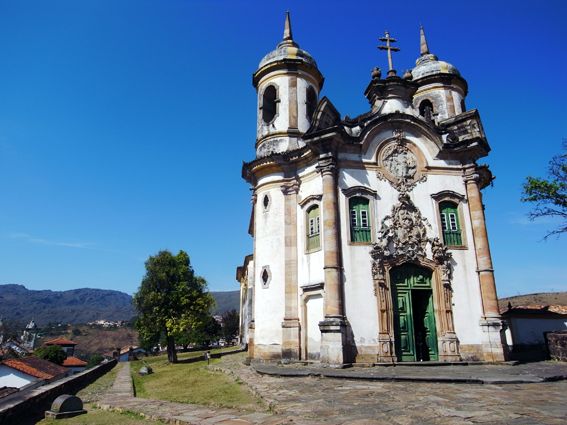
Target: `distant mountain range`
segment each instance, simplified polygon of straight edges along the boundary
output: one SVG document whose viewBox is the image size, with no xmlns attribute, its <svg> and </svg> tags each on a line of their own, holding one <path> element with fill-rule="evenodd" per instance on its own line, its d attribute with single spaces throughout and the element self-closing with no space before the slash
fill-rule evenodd
<svg viewBox="0 0 567 425">
<path fill-rule="evenodd" d="M 29 290 L 23 285 L 12 284 L 0 285 L 0 317 L 21 323 L 26 323 L 33 319 L 40 326 L 50 323 L 64 323 L 79 324 L 101 319 L 113 321 L 122 320 L 130 320 L 135 314 L 132 304 L 132 296 L 119 291 L 86 288 L 63 291 L 39 290 Z M 217 302 L 213 314 L 221 314 L 232 309 L 239 310 L 239 291 L 231 291 L 227 292 L 211 292 Z"/>
</svg>

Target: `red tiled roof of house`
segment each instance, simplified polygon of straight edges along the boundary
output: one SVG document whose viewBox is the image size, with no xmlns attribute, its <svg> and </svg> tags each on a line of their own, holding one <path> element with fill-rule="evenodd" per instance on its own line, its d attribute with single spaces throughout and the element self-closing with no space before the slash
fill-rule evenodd
<svg viewBox="0 0 567 425">
<path fill-rule="evenodd" d="M 87 362 L 84 361 L 78 358 L 73 356 L 69 356 L 64 360 L 63 365 L 65 367 L 82 367 L 87 365 Z"/>
<path fill-rule="evenodd" d="M 45 342 L 44 345 L 57 345 L 62 346 L 73 345 L 73 346 L 77 345 L 77 343 L 63 337 L 59 337 Z"/>
<path fill-rule="evenodd" d="M 2 361 L 2 364 L 9 367 L 37 378 L 49 380 L 67 374 L 67 369 L 54 363 L 34 356 L 17 359 L 9 359 Z"/>
<path fill-rule="evenodd" d="M 543 305 L 529 304 L 531 305 L 526 305 L 510 306 L 512 305 L 505 306 L 501 306 L 500 311 L 503 315 L 505 313 L 516 312 L 537 313 L 539 312 L 544 313 L 549 312 L 563 315 L 567 315 L 567 306 L 563 305 Z"/>
</svg>

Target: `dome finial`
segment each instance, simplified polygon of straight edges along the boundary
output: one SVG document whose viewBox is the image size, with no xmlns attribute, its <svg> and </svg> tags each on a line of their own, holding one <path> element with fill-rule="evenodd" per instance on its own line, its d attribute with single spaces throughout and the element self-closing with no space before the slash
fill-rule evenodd
<svg viewBox="0 0 567 425">
<path fill-rule="evenodd" d="M 424 29 L 422 25 L 420 25 L 420 52 L 421 56 L 425 55 L 430 54 L 425 34 Z"/>
<path fill-rule="evenodd" d="M 286 17 L 284 27 L 283 40 L 286 41 L 293 41 L 292 33 L 290 16 L 290 12 L 286 10 Z"/>
</svg>

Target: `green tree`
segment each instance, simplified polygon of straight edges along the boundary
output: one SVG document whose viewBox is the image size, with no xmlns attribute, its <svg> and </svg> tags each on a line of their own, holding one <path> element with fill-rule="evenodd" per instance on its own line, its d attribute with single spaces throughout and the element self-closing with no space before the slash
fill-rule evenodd
<svg viewBox="0 0 567 425">
<path fill-rule="evenodd" d="M 225 312 L 222 317 L 223 321 L 222 329 L 224 338 L 226 339 L 227 343 L 237 336 L 239 332 L 239 314 L 234 308 L 233 310 Z"/>
<path fill-rule="evenodd" d="M 136 324 L 140 337 L 142 345 L 147 347 L 159 342 L 161 336 L 165 336 L 169 363 L 176 363 L 175 336 L 187 331 L 192 328 L 200 326 L 202 322 L 214 301 L 212 297 L 206 290 L 206 281 L 201 277 L 195 275 L 190 263 L 189 255 L 182 250 L 175 256 L 168 251 L 161 251 L 157 255 L 149 257 L 145 264 L 146 272 L 138 291 L 134 296 L 134 304 L 138 314 Z"/>
<path fill-rule="evenodd" d="M 545 237 L 546 238 L 552 235 L 559 235 L 567 231 L 567 140 L 563 140 L 563 153 L 553 157 L 549 163 L 548 172 L 548 178 L 541 178 L 527 177 L 523 187 L 523 192 L 522 201 L 535 204 L 535 208 L 530 212 L 529 217 L 532 220 L 542 217 L 560 218 L 560 225 L 555 229 L 549 232 Z"/>
<path fill-rule="evenodd" d="M 104 358 L 102 355 L 98 354 L 94 354 L 90 356 L 87 363 L 87 368 L 91 368 L 100 364 L 104 359 Z"/>
<path fill-rule="evenodd" d="M 203 320 L 199 326 L 196 326 L 189 330 L 187 334 L 187 338 L 189 342 L 197 345 L 204 346 L 208 346 L 211 342 L 216 341 L 220 337 L 222 333 L 222 329 L 220 324 L 215 320 L 213 316 L 207 314 L 207 317 Z"/>
<path fill-rule="evenodd" d="M 59 365 L 62 365 L 67 356 L 65 352 L 61 347 L 56 345 L 50 346 L 44 346 L 40 347 L 33 352 L 38 357 L 50 361 Z"/>
</svg>

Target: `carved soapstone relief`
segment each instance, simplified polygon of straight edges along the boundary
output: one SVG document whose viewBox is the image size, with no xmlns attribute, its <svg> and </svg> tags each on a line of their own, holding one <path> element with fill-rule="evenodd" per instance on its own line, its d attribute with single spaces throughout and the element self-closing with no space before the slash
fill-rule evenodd
<svg viewBox="0 0 567 425">
<path fill-rule="evenodd" d="M 430 249 L 431 259 L 440 266 L 443 284 L 449 287 L 452 276 L 451 259 L 451 254 L 437 237 L 427 237 L 428 231 L 432 227 L 411 200 L 406 187 L 402 187 L 397 203 L 393 208 L 391 213 L 382 220 L 376 243 L 374 244 L 370 254 L 373 260 L 372 265 L 372 275 L 377 286 L 385 286 L 385 263 L 389 261 L 404 262 L 404 261 L 417 262 L 428 257 L 428 246 Z M 375 286 L 375 294 L 379 292 Z"/>
<path fill-rule="evenodd" d="M 418 183 L 426 180 L 426 174 L 420 175 L 418 168 L 419 160 L 415 154 L 408 146 L 403 130 L 397 129 L 393 131 L 394 137 L 394 141 L 386 146 L 380 154 L 379 163 L 385 172 L 378 171 L 377 173 L 379 180 L 387 180 L 399 191 L 410 190 Z"/>
</svg>

